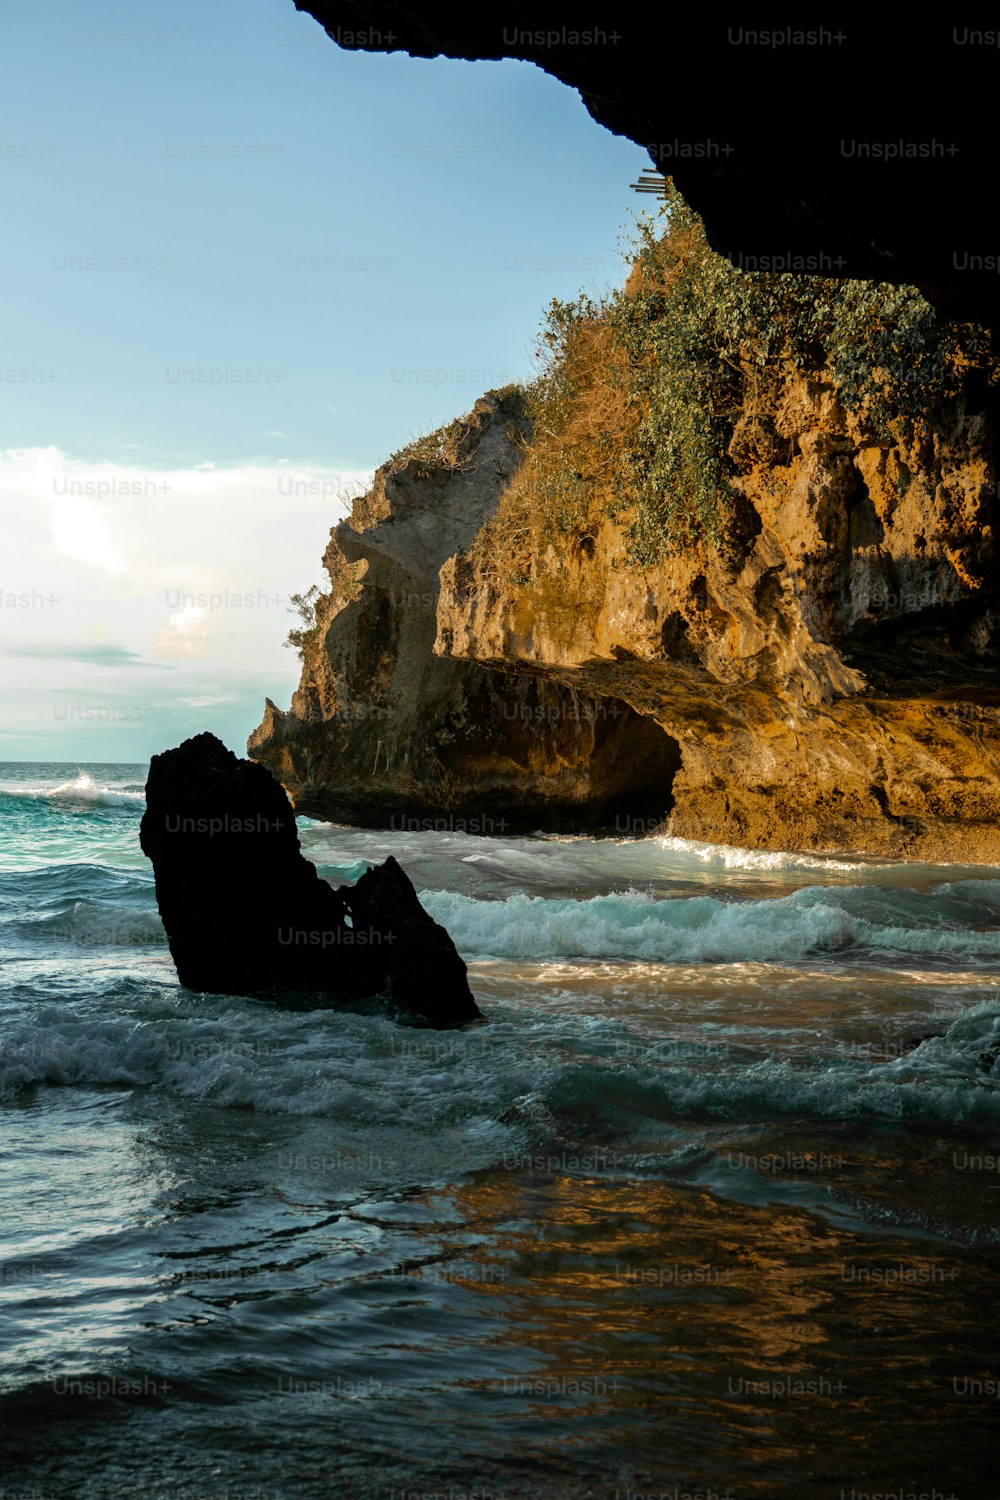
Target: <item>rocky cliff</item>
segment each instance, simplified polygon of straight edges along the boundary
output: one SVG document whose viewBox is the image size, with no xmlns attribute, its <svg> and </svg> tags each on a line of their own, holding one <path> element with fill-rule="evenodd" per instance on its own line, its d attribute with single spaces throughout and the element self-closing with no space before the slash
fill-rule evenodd
<svg viewBox="0 0 1000 1500">
<path fill-rule="evenodd" d="M 439 609 L 450 606 L 441 589 L 441 571 L 470 545 L 522 459 L 527 428 L 521 397 L 514 392 L 486 395 L 460 425 L 452 451 L 405 455 L 378 470 L 373 489 L 333 532 L 323 561 L 335 586 L 316 606 L 316 626 L 305 638 L 302 681 L 287 714 L 268 701 L 263 722 L 248 742 L 248 754 L 269 766 L 290 792 L 298 812 L 364 826 L 436 827 L 483 833 L 590 828 L 612 824 L 617 816 L 660 822 L 679 757 L 676 744 L 649 718 L 514 659 L 483 665 L 474 657 L 437 651 Z"/>
<path fill-rule="evenodd" d="M 629 464 L 642 442 L 626 380 L 613 370 L 614 342 L 596 360 L 597 372 L 560 386 L 563 434 L 584 414 L 594 431 L 552 459 L 550 438 L 539 436 L 539 400 L 514 389 L 487 394 L 467 418 L 385 465 L 349 520 L 334 529 L 325 562 L 333 584 L 305 641 L 303 679 L 288 714 L 270 704 L 248 747 L 288 788 L 299 811 L 340 822 L 494 831 L 599 829 L 637 835 L 660 825 L 682 837 L 768 848 L 843 849 L 971 862 L 1000 860 L 1000 700 L 996 644 L 994 404 L 992 368 L 951 350 L 955 381 L 903 412 L 899 391 L 870 354 L 878 402 L 831 358 L 795 359 L 780 349 L 762 386 L 753 360 L 727 393 L 713 388 L 705 408 L 736 402 L 709 440 L 726 439 L 717 484 L 725 505 L 722 529 L 689 528 L 680 544 L 636 551 L 638 502 L 614 463 L 603 486 L 582 473 L 619 433 Z M 946 358 L 923 331 L 913 359 L 938 372 Z M 651 307 L 649 281 L 631 279 L 625 312 Z M 575 509 L 552 499 L 551 474 L 569 471 Z M 684 310 L 676 254 L 661 275 Z M 649 355 L 629 344 L 622 356 L 644 372 L 647 407 Z M 609 338 L 607 315 L 590 316 L 588 338 Z M 546 478 L 526 510 L 526 474 Z M 618 415 L 608 403 L 621 386 L 627 390 Z M 712 345 L 719 370 L 733 359 Z"/>
</svg>

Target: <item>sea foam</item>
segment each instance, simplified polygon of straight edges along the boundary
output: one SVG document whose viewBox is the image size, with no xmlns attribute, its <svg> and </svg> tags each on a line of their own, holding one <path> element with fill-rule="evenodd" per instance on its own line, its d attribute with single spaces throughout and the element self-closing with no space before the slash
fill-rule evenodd
<svg viewBox="0 0 1000 1500">
<path fill-rule="evenodd" d="M 464 956 L 541 960 L 565 957 L 654 960 L 673 963 L 785 962 L 854 950 L 914 956 L 1000 962 L 1000 927 L 980 931 L 935 921 L 933 898 L 914 893 L 850 887 L 837 889 L 804 888 L 780 899 L 730 901 L 707 895 L 666 900 L 635 890 L 581 900 L 551 900 L 518 893 L 504 900 L 484 901 L 450 892 L 423 892 L 422 900 L 435 919 L 447 927 Z M 980 917 L 998 916 L 987 907 Z M 991 892 L 996 882 L 981 882 Z"/>
</svg>

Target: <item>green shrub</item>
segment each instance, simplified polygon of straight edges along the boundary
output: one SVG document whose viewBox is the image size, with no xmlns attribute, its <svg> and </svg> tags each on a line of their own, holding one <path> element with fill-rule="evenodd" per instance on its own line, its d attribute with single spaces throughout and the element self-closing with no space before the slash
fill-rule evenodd
<svg viewBox="0 0 1000 1500">
<path fill-rule="evenodd" d="M 630 274 L 624 288 L 598 303 L 587 297 L 550 304 L 540 337 L 541 373 L 525 394 L 534 433 L 523 465 L 472 551 L 481 572 L 499 582 L 527 583 L 553 536 L 580 540 L 609 515 L 623 523 L 629 561 L 644 568 L 680 551 L 723 544 L 737 511 L 733 481 L 741 466 L 729 451 L 737 418 L 756 418 L 757 452 L 776 452 L 773 419 L 787 380 L 796 373 L 821 376 L 835 387 L 842 406 L 856 415 L 877 443 L 912 437 L 913 427 L 958 394 L 966 371 L 974 366 L 997 378 L 988 334 L 974 326 L 948 323 L 911 287 L 801 275 L 745 272 L 710 250 L 700 219 L 671 187 L 661 215 L 638 221 Z"/>
<path fill-rule="evenodd" d="M 291 647 L 298 651 L 300 658 L 304 657 L 305 648 L 316 625 L 316 605 L 320 595 L 319 586 L 314 584 L 305 592 L 290 595 L 290 612 L 297 613 L 302 621 L 302 627 L 296 627 L 289 630 L 284 645 Z"/>
<path fill-rule="evenodd" d="M 986 332 L 974 326 L 950 323 L 933 310 L 916 288 L 811 276 L 741 271 L 709 248 L 701 222 L 675 190 L 669 189 L 665 235 L 649 220 L 640 221 L 635 265 L 625 289 L 611 298 L 606 311 L 629 358 L 629 391 L 643 409 L 635 443 L 628 452 L 623 492 L 635 510 L 626 532 L 632 559 L 644 567 L 695 543 L 719 544 L 733 515 L 733 463 L 728 452 L 736 416 L 758 410 L 772 414 L 789 373 L 821 374 L 833 384 L 843 407 L 858 415 L 875 440 L 890 444 L 959 393 L 965 372 L 972 366 L 997 374 Z"/>
</svg>

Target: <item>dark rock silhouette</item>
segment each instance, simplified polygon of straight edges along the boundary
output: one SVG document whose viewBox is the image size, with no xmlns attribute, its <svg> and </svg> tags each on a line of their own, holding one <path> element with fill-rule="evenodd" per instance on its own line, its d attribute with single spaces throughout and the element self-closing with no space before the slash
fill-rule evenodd
<svg viewBox="0 0 1000 1500">
<path fill-rule="evenodd" d="M 955 315 L 995 326 L 1000 319 L 1000 284 L 984 184 L 992 178 L 996 66 L 995 31 L 978 31 L 942 17 L 935 24 L 901 27 L 892 11 L 840 23 L 746 27 L 707 7 L 689 7 L 668 35 L 644 7 L 617 7 L 611 15 L 566 22 L 522 1 L 496 11 L 430 1 L 417 8 L 394 0 L 295 0 L 345 49 L 467 59 L 525 58 L 578 91 L 594 120 L 645 149 L 653 169 L 668 174 L 704 220 L 711 246 L 746 270 L 804 272 L 918 285 L 931 302 Z M 872 79 L 871 87 L 853 87 L 858 78 Z"/>
<path fill-rule="evenodd" d="M 468 985 L 466 967 L 447 932 L 424 911 L 406 874 L 392 857 L 363 875 L 354 887 L 332 888 L 300 852 L 294 813 L 285 792 L 264 767 L 239 759 L 213 735 L 206 732 L 152 758 L 146 789 L 147 805 L 141 824 L 140 844 L 154 866 L 158 905 L 181 984 L 195 990 L 228 994 L 265 994 L 323 1006 L 379 995 L 431 1025 L 449 1027 L 481 1016 Z"/>
</svg>

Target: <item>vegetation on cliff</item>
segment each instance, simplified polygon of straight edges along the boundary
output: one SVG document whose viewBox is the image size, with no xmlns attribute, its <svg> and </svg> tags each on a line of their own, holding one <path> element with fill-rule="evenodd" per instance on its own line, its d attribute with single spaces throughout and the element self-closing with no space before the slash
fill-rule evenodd
<svg viewBox="0 0 1000 1500">
<path fill-rule="evenodd" d="M 743 271 L 710 249 L 700 219 L 671 188 L 659 216 L 638 221 L 626 285 L 604 298 L 551 302 L 539 337 L 540 374 L 531 384 L 497 393 L 529 419 L 522 463 L 468 552 L 467 586 L 485 583 L 500 591 L 530 585 L 570 555 L 593 555 L 602 526 L 611 520 L 619 532 L 618 556 L 632 569 L 650 569 L 679 553 L 740 551 L 755 523 L 740 480 L 758 465 L 779 466 L 793 460 L 797 438 L 780 424 L 780 404 L 792 381 L 819 376 L 875 444 L 917 450 L 944 406 L 958 397 L 972 370 L 993 385 L 1000 373 L 986 330 L 942 318 L 913 287 L 803 275 Z M 470 414 L 413 439 L 383 466 L 386 476 L 407 468 L 418 480 L 472 462 L 477 434 Z M 363 565 L 347 562 L 332 538 L 324 561 L 333 587 L 323 595 L 315 587 L 291 600 L 303 623 L 287 640 L 304 655 L 334 612 L 358 594 Z M 380 485 L 354 498 L 347 524 L 361 531 L 381 517 Z"/>
<path fill-rule="evenodd" d="M 331 535 L 324 558 L 324 566 L 330 582 L 330 589 L 325 593 L 317 583 L 302 592 L 290 595 L 289 612 L 298 614 L 301 624 L 288 630 L 284 645 L 296 650 L 301 660 L 305 661 L 307 652 L 333 613 L 359 594 L 363 564 L 348 562 Z M 375 520 L 371 491 L 355 491 L 345 488 L 337 498 L 348 507 L 347 521 L 355 530 L 363 530 Z"/>
<path fill-rule="evenodd" d="M 472 551 L 479 576 L 499 585 L 527 583 L 550 544 L 592 547 L 595 529 L 609 516 L 623 526 L 626 557 L 638 568 L 653 566 L 678 551 L 703 546 L 724 547 L 739 536 L 742 521 L 737 477 L 756 463 L 781 461 L 776 415 L 788 379 L 814 371 L 833 384 L 843 408 L 856 414 L 877 441 L 911 440 L 916 426 L 957 395 L 971 368 L 980 370 L 992 384 L 999 373 L 987 332 L 973 325 L 948 323 L 912 288 L 816 276 L 742 271 L 710 249 L 700 219 L 673 190 L 658 221 L 640 220 L 632 270 L 623 289 L 604 299 L 551 303 L 541 337 L 542 371 L 525 393 L 534 427 L 524 462 Z"/>
</svg>

